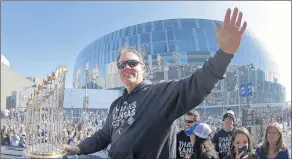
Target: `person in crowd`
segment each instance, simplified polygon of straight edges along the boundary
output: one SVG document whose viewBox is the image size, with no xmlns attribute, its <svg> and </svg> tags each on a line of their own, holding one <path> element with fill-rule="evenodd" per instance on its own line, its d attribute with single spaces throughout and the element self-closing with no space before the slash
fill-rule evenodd
<svg viewBox="0 0 292 159">
<path fill-rule="evenodd" d="M 11 136 L 10 141 L 12 146 L 19 146 L 20 138 L 15 130 L 11 130 Z"/>
<path fill-rule="evenodd" d="M 186 131 L 186 134 L 189 136 L 192 144 L 193 152 L 190 156 L 190 159 L 216 159 L 218 158 L 216 154 L 216 152 L 213 145 L 211 141 L 211 129 L 209 125 L 205 123 L 197 123 L 191 128 L 192 132 Z"/>
<path fill-rule="evenodd" d="M 187 112 L 184 118 L 184 130 L 183 130 L 178 133 L 177 134 L 177 142 L 176 153 L 177 153 L 176 157 L 177 159 L 181 159 L 184 158 L 185 154 L 186 153 L 187 153 L 191 154 L 193 149 L 192 150 L 192 145 L 190 139 L 190 137 L 185 134 L 185 130 L 189 129 L 195 125 L 195 124 L 200 122 L 200 114 L 196 110 L 192 110 L 188 112 Z"/>
<path fill-rule="evenodd" d="M 24 132 L 20 138 L 19 146 L 26 148 L 27 147 L 26 142 L 26 134 L 25 136 Z"/>
<path fill-rule="evenodd" d="M 5 125 L 4 125 L 2 130 L 1 131 L 1 137 L 2 137 L 1 141 L 3 145 L 10 145 L 10 134 L 8 130 L 8 127 Z"/>
<path fill-rule="evenodd" d="M 120 78 L 126 87 L 123 94 L 112 103 L 105 125 L 93 135 L 75 146 L 64 145 L 66 150 L 69 154 L 88 154 L 103 150 L 111 143 L 111 147 L 109 154 L 109 158 L 141 158 L 145 159 L 164 158 L 169 158 L 169 154 L 160 152 L 168 140 L 172 123 L 178 118 L 200 104 L 211 92 L 218 82 L 224 78 L 227 68 L 240 45 L 241 39 L 247 25 L 245 21 L 242 26 L 242 13 L 235 8 L 232 15 L 231 9 L 228 9 L 225 16 L 223 27 L 217 22 L 216 38 L 219 48 L 215 55 L 209 58 L 202 67 L 198 69 L 190 76 L 179 80 L 169 81 L 153 84 L 148 80 L 144 79 L 143 75 L 146 69 L 143 59 L 143 55 L 136 49 L 126 47 L 120 50 L 117 60 L 117 67 L 119 71 Z"/>
<path fill-rule="evenodd" d="M 291 156 L 289 154 L 288 148 L 285 146 L 284 141 L 283 135 L 282 128 L 280 124 L 276 122 L 272 122 L 274 123 L 270 123 L 267 127 L 264 139 L 264 142 L 256 149 L 256 153 L 260 158 L 261 159 L 289 159 Z"/>
<path fill-rule="evenodd" d="M 248 156 L 247 154 L 249 153 L 250 158 L 252 155 L 250 154 L 254 153 L 253 150 L 252 140 L 251 136 L 249 132 L 246 128 L 242 127 L 238 127 L 234 129 L 232 136 L 230 147 L 229 151 L 227 156 L 224 157 L 224 159 L 240 159 L 247 158 Z"/>
<path fill-rule="evenodd" d="M 225 114 L 223 116 L 223 127 L 214 134 L 212 141 L 218 154 L 220 159 L 222 159 L 227 156 L 228 152 L 229 152 L 232 136 L 232 135 L 234 128 L 233 123 L 234 125 L 235 116 L 233 111 L 231 110 L 227 110 Z"/>
</svg>

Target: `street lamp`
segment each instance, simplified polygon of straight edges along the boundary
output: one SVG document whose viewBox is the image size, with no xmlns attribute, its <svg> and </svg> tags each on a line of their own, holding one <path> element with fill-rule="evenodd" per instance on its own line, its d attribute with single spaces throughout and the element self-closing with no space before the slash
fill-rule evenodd
<svg viewBox="0 0 292 159">
<path fill-rule="evenodd" d="M 238 113 L 239 117 L 241 113 L 241 97 L 244 93 L 247 100 L 247 106 L 251 106 L 249 104 L 249 96 L 250 96 L 252 95 L 248 95 L 247 90 L 251 90 L 252 91 L 251 85 L 249 84 L 248 83 L 249 70 L 250 68 L 253 72 L 255 69 L 252 63 L 250 64 L 238 67 L 235 72 L 234 75 L 235 76 L 237 77 L 237 81 L 238 97 L 239 104 Z M 240 74 L 241 72 L 244 76 L 245 85 L 243 86 L 240 85 Z M 240 69 L 244 68 L 242 69 L 247 68 L 248 68 L 248 73 L 247 78 L 245 73 L 240 71 Z"/>
</svg>

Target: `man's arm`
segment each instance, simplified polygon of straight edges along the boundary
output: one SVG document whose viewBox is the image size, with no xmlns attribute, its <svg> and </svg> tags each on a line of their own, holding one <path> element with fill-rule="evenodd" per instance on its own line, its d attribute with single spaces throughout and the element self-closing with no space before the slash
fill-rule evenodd
<svg viewBox="0 0 292 159">
<path fill-rule="evenodd" d="M 180 80 L 161 83 L 156 84 L 156 88 L 159 93 L 160 98 L 159 103 L 159 110 L 161 114 L 165 117 L 167 121 L 172 122 L 179 117 L 200 104 L 211 92 L 211 90 L 215 87 L 219 80 L 224 79 L 224 75 L 228 66 L 230 63 L 234 55 L 225 53 L 220 48 L 214 56 L 209 58 L 204 64 L 201 68 L 197 69 L 192 75 L 186 78 Z"/>
<path fill-rule="evenodd" d="M 102 150 L 106 148 L 110 143 L 111 142 L 110 131 L 109 124 L 110 126 L 109 118 L 107 118 L 107 121 L 103 128 L 94 133 L 91 137 L 87 138 L 77 145 L 77 148 L 78 146 L 80 150 L 80 154 L 84 154 L 85 155 L 97 152 Z"/>
</svg>

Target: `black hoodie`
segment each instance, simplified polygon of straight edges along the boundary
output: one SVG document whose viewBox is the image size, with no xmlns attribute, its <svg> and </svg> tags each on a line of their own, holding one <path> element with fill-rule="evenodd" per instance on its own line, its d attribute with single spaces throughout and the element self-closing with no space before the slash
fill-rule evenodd
<svg viewBox="0 0 292 159">
<path fill-rule="evenodd" d="M 200 104 L 217 84 L 219 80 L 223 79 L 228 65 L 230 64 L 233 55 L 225 53 L 219 49 L 214 57 L 210 57 L 201 68 L 196 70 L 191 76 L 178 80 L 165 82 L 154 84 L 147 80 L 145 80 L 131 92 L 128 94 L 125 88 L 124 94 L 112 103 L 106 122 L 103 128 L 98 131 L 93 135 L 80 143 L 78 146 L 81 150 L 81 154 L 90 154 L 105 149 L 111 142 L 111 148 L 109 152 L 109 156 L 114 159 L 145 159 L 170 158 L 166 156 L 160 156 L 163 147 L 169 139 L 171 124 L 179 117 Z"/>
</svg>

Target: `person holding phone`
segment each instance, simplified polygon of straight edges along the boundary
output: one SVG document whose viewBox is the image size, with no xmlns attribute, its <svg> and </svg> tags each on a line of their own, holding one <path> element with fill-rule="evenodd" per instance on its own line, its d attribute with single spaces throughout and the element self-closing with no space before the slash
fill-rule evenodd
<svg viewBox="0 0 292 159">
<path fill-rule="evenodd" d="M 246 128 L 242 127 L 237 127 L 239 128 L 235 128 L 233 132 L 230 146 L 230 150 L 228 154 L 224 159 L 244 159 L 248 158 L 249 155 L 248 154 L 252 153 L 253 155 L 253 149 L 251 136 L 249 132 Z"/>
</svg>

